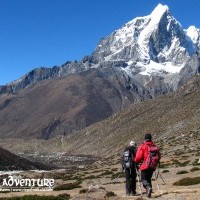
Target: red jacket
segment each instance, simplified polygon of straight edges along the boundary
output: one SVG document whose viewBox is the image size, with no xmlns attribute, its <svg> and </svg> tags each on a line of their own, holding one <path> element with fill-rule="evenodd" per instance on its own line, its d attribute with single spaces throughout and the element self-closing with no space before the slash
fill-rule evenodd
<svg viewBox="0 0 200 200">
<path fill-rule="evenodd" d="M 145 142 L 139 146 L 137 151 L 136 153 L 135 160 L 134 158 L 135 163 L 140 163 L 142 162 L 141 166 L 140 164 L 140 169 L 141 171 L 147 169 L 147 166 L 144 161 L 146 161 L 148 154 L 148 146 L 157 146 L 151 141 L 147 141 Z M 161 157 L 159 152 L 159 154 L 159 160 Z"/>
</svg>

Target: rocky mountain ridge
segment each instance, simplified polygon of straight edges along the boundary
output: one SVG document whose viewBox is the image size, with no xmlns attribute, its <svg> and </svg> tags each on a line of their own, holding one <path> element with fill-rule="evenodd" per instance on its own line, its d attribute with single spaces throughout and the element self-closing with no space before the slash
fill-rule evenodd
<svg viewBox="0 0 200 200">
<path fill-rule="evenodd" d="M 56 66 L 52 68 L 36 68 L 20 79 L 0 88 L 0 134 L 1 138 L 38 138 L 47 139 L 60 135 L 68 135 L 96 123 L 133 104 L 165 94 L 175 91 L 191 79 L 194 75 L 199 73 L 200 60 L 199 55 L 199 29 L 191 26 L 188 30 L 184 30 L 171 14 L 168 7 L 159 4 L 149 16 L 141 17 L 134 19 L 107 37 L 101 40 L 95 51 L 89 56 L 84 57 L 81 61 L 67 62 L 61 66 Z"/>
<path fill-rule="evenodd" d="M 150 92 L 153 97 L 159 94 L 175 91 L 179 86 L 186 82 L 195 74 L 199 73 L 199 65 L 200 30 L 193 26 L 190 27 L 186 30 L 183 29 L 181 25 L 172 15 L 168 7 L 164 5 L 159 4 L 150 15 L 143 17 L 138 17 L 127 23 L 121 28 L 115 31 L 107 37 L 101 40 L 94 52 L 89 56 L 84 57 L 81 61 L 67 62 L 61 66 L 55 66 L 52 68 L 38 68 L 31 71 L 20 79 L 0 88 L 0 94 L 5 93 L 14 93 L 31 84 L 37 83 L 42 80 L 51 79 L 55 77 L 65 77 L 71 74 L 78 74 L 92 69 L 93 68 L 104 70 L 105 68 L 105 78 L 107 77 L 106 72 L 108 68 L 114 68 L 120 72 L 122 77 L 126 78 L 129 82 L 130 89 L 134 89 L 133 81 L 143 86 Z M 157 91 L 158 87 L 160 91 Z"/>
</svg>

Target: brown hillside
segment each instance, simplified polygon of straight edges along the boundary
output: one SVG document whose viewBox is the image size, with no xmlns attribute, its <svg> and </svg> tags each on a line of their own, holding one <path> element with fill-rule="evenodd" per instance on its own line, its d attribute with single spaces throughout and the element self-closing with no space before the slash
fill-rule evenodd
<svg viewBox="0 0 200 200">
<path fill-rule="evenodd" d="M 83 154 L 107 156 L 109 150 L 111 150 L 112 154 L 119 153 L 124 146 L 132 139 L 135 139 L 139 144 L 143 139 L 144 132 L 152 132 L 154 139 L 163 139 L 178 136 L 185 134 L 187 135 L 192 133 L 199 134 L 200 128 L 200 124 L 199 120 L 200 116 L 200 109 L 199 105 L 200 101 L 200 76 L 196 76 L 195 78 L 182 88 L 179 92 L 166 95 L 153 100 L 147 100 L 142 103 L 135 104 L 128 108 L 101 122 L 99 122 L 73 134 L 73 135 L 65 137 L 58 137 L 48 141 L 40 140 L 32 140 L 24 142 L 20 140 L 13 146 L 13 140 L 0 141 L 5 148 L 9 148 L 15 151 L 20 151 L 20 150 L 48 152 L 63 151 L 70 152 L 76 154 Z M 191 144 L 189 138 L 187 144 Z M 192 140 L 194 142 L 198 143 L 198 141 Z"/>
<path fill-rule="evenodd" d="M 72 151 L 74 146 L 79 146 L 77 153 L 82 152 L 90 154 L 91 153 L 98 155 L 100 153 L 106 155 L 109 148 L 120 152 L 124 145 L 128 143 L 131 139 L 135 139 L 139 144 L 143 139 L 144 133 L 151 132 L 155 139 L 160 139 L 183 135 L 184 134 L 195 133 L 200 134 L 200 128 L 200 76 L 197 76 L 180 90 L 176 93 L 172 93 L 152 100 L 147 100 L 142 103 L 136 104 L 125 110 L 114 115 L 108 119 L 91 126 L 77 133 L 71 138 L 66 140 L 66 148 Z M 188 139 L 188 146 L 190 142 Z"/>
<path fill-rule="evenodd" d="M 28 87 L 14 94 L 4 94 L 0 95 L 0 138 L 40 138 L 47 139 L 59 135 L 66 135 L 86 127 L 94 123 L 102 120 L 110 116 L 114 113 L 131 104 L 131 103 L 140 99 L 139 95 L 131 93 L 126 87 L 124 80 L 114 76 L 112 81 L 107 80 L 96 70 L 91 70 L 78 75 L 73 75 L 66 78 L 60 78 L 44 81 Z"/>
</svg>

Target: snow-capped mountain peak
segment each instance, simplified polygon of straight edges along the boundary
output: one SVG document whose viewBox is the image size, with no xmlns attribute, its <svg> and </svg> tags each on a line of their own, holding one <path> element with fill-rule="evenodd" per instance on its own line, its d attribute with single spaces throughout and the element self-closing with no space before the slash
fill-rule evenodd
<svg viewBox="0 0 200 200">
<path fill-rule="evenodd" d="M 150 15 L 142 17 L 138 17 L 125 24 L 123 27 L 117 30 L 107 37 L 102 40 L 93 55 L 101 62 L 106 61 L 125 61 L 133 70 L 123 68 L 125 70 L 129 72 L 129 76 L 132 72 L 135 73 L 134 67 L 140 68 L 142 74 L 150 75 L 153 73 L 165 73 L 170 74 L 179 73 L 186 63 L 197 51 L 197 44 L 200 33 L 199 30 L 194 27 L 190 27 L 186 32 L 179 23 L 172 15 L 167 5 L 158 4 L 156 8 L 152 11 Z"/>
<path fill-rule="evenodd" d="M 155 21 L 156 22 L 160 20 L 158 19 L 161 19 L 163 15 L 167 12 L 170 13 L 169 9 L 167 5 L 158 4 L 154 10 L 152 11 L 150 15 L 151 19 Z"/>
<path fill-rule="evenodd" d="M 47 69 L 45 68 L 36 69 L 26 75 L 20 80 L 18 80 L 7 87 L 0 87 L 0 92 L 11 91 L 16 91 L 20 88 L 23 88 L 32 83 L 35 83 L 44 79 L 52 78 L 58 76 L 67 76 L 70 74 L 76 74 L 93 69 L 105 71 L 104 76 L 108 77 L 112 70 L 122 75 L 130 85 L 132 80 L 137 86 L 138 82 L 149 90 L 147 82 L 151 82 L 150 88 L 162 87 L 161 92 L 174 90 L 180 85 L 186 81 L 186 77 L 190 77 L 200 71 L 200 30 L 194 26 L 189 27 L 187 30 L 184 30 L 181 25 L 172 15 L 167 5 L 158 4 L 157 6 L 149 15 L 135 18 L 125 24 L 119 29 L 115 31 L 107 37 L 102 39 L 92 55 L 84 57 L 80 62 L 67 62 L 61 66 Z M 160 92 L 155 91 L 151 91 L 152 95 Z M 152 86 L 151 80 L 155 81 Z"/>
<path fill-rule="evenodd" d="M 138 39 L 138 43 L 141 49 L 141 53 L 146 56 L 145 57 L 145 58 L 150 59 L 151 53 L 148 51 L 151 51 L 149 44 L 149 42 L 150 38 L 155 31 L 156 33 L 158 29 L 162 19 L 166 13 L 167 19 L 168 20 L 172 20 L 170 14 L 170 12 L 168 6 L 164 5 L 164 7 L 162 4 L 158 4 L 158 5 L 152 12 L 148 17 L 147 15 L 147 23 L 143 24 L 143 27 L 139 35 Z M 169 26 L 168 24 L 168 28 L 169 30 Z"/>
</svg>

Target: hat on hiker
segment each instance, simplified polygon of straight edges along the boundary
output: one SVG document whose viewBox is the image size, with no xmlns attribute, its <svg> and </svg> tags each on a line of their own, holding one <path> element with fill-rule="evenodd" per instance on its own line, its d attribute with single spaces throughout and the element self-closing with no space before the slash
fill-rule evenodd
<svg viewBox="0 0 200 200">
<path fill-rule="evenodd" d="M 131 140 L 133 141 L 130 141 L 129 146 L 135 146 L 136 145 L 135 141 Z"/>
<path fill-rule="evenodd" d="M 145 139 L 144 137 L 145 141 L 150 141 L 152 139 L 152 135 L 150 133 L 146 133 L 145 135 Z"/>
</svg>

